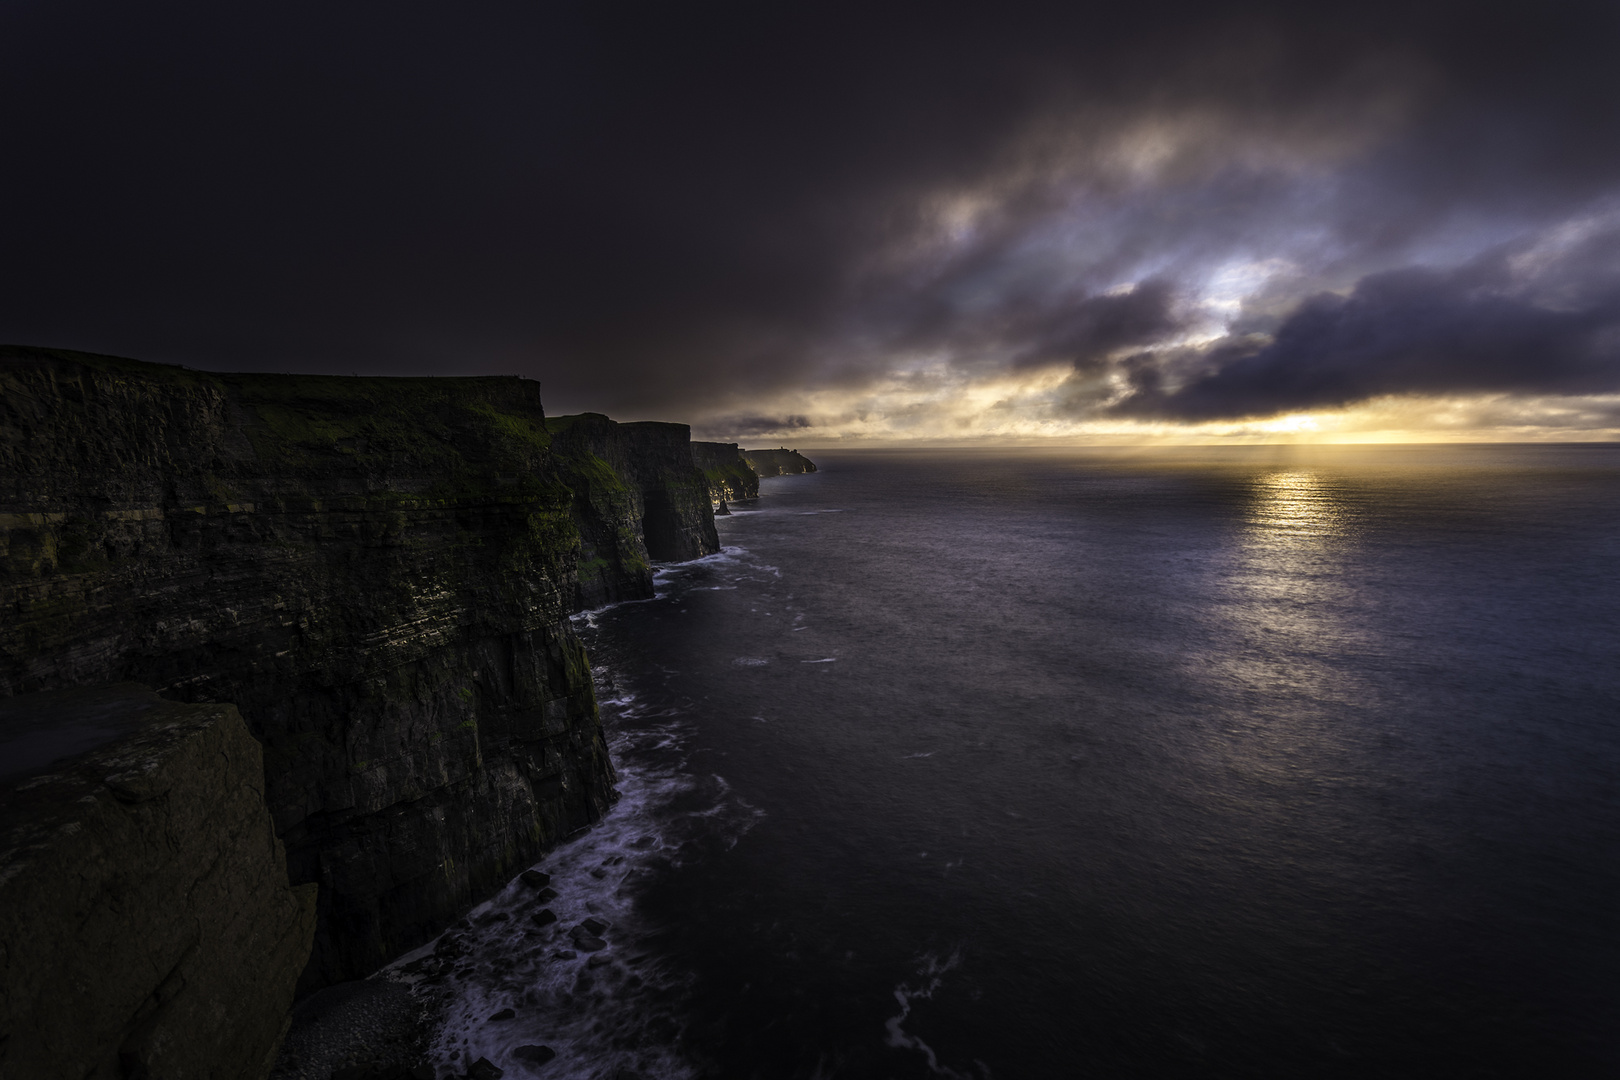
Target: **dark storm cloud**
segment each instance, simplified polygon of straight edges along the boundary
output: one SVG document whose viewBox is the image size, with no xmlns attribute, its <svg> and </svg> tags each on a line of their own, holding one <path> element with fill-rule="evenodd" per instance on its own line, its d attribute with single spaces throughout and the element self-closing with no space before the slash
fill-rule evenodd
<svg viewBox="0 0 1620 1080">
<path fill-rule="evenodd" d="M 1125 363 L 1134 393 L 1115 408 L 1117 412 L 1191 419 L 1244 418 L 1351 404 L 1384 395 L 1493 393 L 1578 394 L 1620 391 L 1620 235 L 1598 236 L 1526 279 L 1515 273 L 1513 253 L 1501 252 L 1450 271 L 1410 268 L 1368 276 L 1348 296 L 1321 294 L 1308 298 L 1263 346 L 1235 340 L 1216 343 L 1203 359 L 1208 372 L 1167 393 L 1152 357 L 1139 356 Z M 1534 252 L 1519 252 L 1520 261 L 1534 259 Z"/>
<path fill-rule="evenodd" d="M 1096 368 L 1110 354 L 1174 340 L 1212 267 L 1284 247 L 1301 271 L 1256 328 L 1267 332 L 1305 295 L 1368 281 L 1349 301 L 1312 301 L 1278 329 L 1276 345 L 1232 354 L 1239 366 L 1200 408 L 1245 409 L 1231 396 L 1327 378 L 1283 373 L 1357 320 L 1392 317 L 1420 338 L 1491 305 L 1457 292 L 1444 271 L 1411 292 L 1445 308 L 1427 315 L 1375 295 L 1379 275 L 1412 263 L 1460 266 L 1490 242 L 1544 231 L 1620 185 L 1620 100 L 1612 60 L 1620 17 L 1612 4 L 1292 4 L 656 6 L 568 5 L 132 5 L 59 3 L 0 8 L 0 338 L 108 351 L 205 367 L 387 372 L 521 372 L 542 379 L 551 407 L 679 418 L 697 408 L 744 416 L 751 396 L 828 383 L 858 386 L 903 355 L 939 352 L 961 370 L 1018 370 L 1061 362 Z M 1608 302 L 1591 296 L 1568 310 L 1540 297 L 1499 300 L 1501 333 L 1566 341 L 1570 387 L 1601 334 L 1562 323 Z M 1481 350 L 1473 365 L 1432 365 L 1433 387 L 1492 363 Z"/>
<path fill-rule="evenodd" d="M 948 351 L 957 354 L 959 367 L 985 366 L 1017 370 L 1065 364 L 1081 368 L 1096 366 L 1112 353 L 1125 348 L 1147 346 L 1172 336 L 1185 326 L 1175 307 L 1175 294 L 1169 282 L 1151 278 L 1121 292 L 1098 294 L 1075 293 L 1047 295 L 1048 290 L 1010 290 L 966 311 L 932 300 L 928 311 L 885 339 L 887 349 L 909 353 Z"/>
<path fill-rule="evenodd" d="M 742 439 L 763 434 L 800 430 L 810 427 L 812 423 L 808 417 L 801 415 L 769 416 L 758 415 L 739 415 L 718 418 L 710 424 L 718 430 L 728 433 L 731 439 Z"/>
</svg>

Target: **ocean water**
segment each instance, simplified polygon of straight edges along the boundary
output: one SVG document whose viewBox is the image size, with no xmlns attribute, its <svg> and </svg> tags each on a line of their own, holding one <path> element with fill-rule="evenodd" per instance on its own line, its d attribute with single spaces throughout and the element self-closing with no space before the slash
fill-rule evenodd
<svg viewBox="0 0 1620 1080">
<path fill-rule="evenodd" d="M 658 598 L 580 616 L 624 793 L 610 818 L 539 865 L 555 877 L 557 926 L 532 926 L 533 891 L 517 883 L 475 913 L 440 1049 L 447 1067 L 486 1055 L 512 1077 L 971 1077 L 1620 1076 L 1620 446 L 814 454 L 820 473 L 764 481 L 761 499 L 721 522 L 722 554 L 660 571 Z M 591 913 L 612 924 L 598 953 L 575 950 L 565 932 Z M 553 1047 L 557 1059 L 532 1071 L 512 1053 L 529 1042 Z"/>
</svg>

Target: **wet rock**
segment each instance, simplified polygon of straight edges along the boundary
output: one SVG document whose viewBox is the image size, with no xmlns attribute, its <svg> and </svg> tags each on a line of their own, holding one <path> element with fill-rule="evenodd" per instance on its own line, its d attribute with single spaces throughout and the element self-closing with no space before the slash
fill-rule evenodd
<svg viewBox="0 0 1620 1080">
<path fill-rule="evenodd" d="M 604 879 L 607 875 L 607 870 L 603 868 L 600 867 L 590 870 L 590 875 L 594 878 L 599 880 Z"/>
<path fill-rule="evenodd" d="M 575 946 L 582 951 L 589 952 L 596 952 L 606 948 L 607 944 L 603 939 L 589 935 L 581 935 L 573 939 Z"/>
<path fill-rule="evenodd" d="M 557 898 L 559 894 L 555 889 L 547 887 L 543 889 L 536 895 L 536 899 L 540 902 L 549 902 Z"/>
<path fill-rule="evenodd" d="M 587 968 L 594 969 L 604 966 L 612 962 L 610 957 L 603 953 L 598 953 L 590 957 L 587 963 Z"/>
<path fill-rule="evenodd" d="M 463 940 L 456 934 L 446 934 L 439 940 L 434 949 L 435 956 L 444 957 L 453 957 L 461 955 L 463 951 Z"/>
<path fill-rule="evenodd" d="M 480 1057 L 469 1067 L 466 1075 L 469 1080 L 499 1080 L 505 1073 L 486 1058 Z"/>
<path fill-rule="evenodd" d="M 537 926 L 544 927 L 557 922 L 557 915 L 549 908 L 545 908 L 538 912 L 532 914 L 531 919 Z"/>
<path fill-rule="evenodd" d="M 493 1022 L 510 1020 L 515 1017 L 515 1009 L 508 1007 L 498 1011 L 489 1017 L 489 1021 Z"/>
<path fill-rule="evenodd" d="M 513 1052 L 513 1056 L 518 1060 L 534 1065 L 544 1064 L 554 1059 L 557 1053 L 548 1046 L 531 1044 L 518 1047 Z"/>
<path fill-rule="evenodd" d="M 537 889 L 544 888 L 550 885 L 551 879 L 549 874 L 537 870 L 529 869 L 518 876 L 524 884 Z"/>
<path fill-rule="evenodd" d="M 602 936 L 611 925 L 607 922 L 595 917 L 588 917 L 578 925 L 594 936 Z"/>
<path fill-rule="evenodd" d="M 269 1080 L 325 1080 L 338 1068 L 361 1069 L 363 1080 L 420 1080 L 425 1068 L 427 1080 L 434 1080 L 435 1074 L 427 1063 L 428 1041 L 437 1025 L 438 1006 L 413 995 L 406 985 L 383 977 L 341 984 L 322 990 L 304 999 L 295 1007 L 280 1059 L 271 1071 Z"/>
<path fill-rule="evenodd" d="M 341 1067 L 330 1074 L 331 1080 L 434 1080 L 434 1071 L 431 1066 L 424 1064 L 411 1067 L 398 1063 L 389 1063 L 364 1062 Z"/>
<path fill-rule="evenodd" d="M 553 953 L 553 959 L 562 960 L 570 960 L 577 957 L 577 953 L 571 950 L 563 949 Z"/>
</svg>

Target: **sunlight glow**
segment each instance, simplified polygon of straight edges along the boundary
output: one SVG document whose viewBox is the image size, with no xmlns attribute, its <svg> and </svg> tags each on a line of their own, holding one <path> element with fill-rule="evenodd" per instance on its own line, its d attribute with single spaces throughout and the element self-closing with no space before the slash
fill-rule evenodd
<svg viewBox="0 0 1620 1080">
<path fill-rule="evenodd" d="M 775 441 L 800 446 L 870 445 L 1075 444 L 1327 443 L 1332 444 L 1620 440 L 1620 395 L 1513 397 L 1503 394 L 1448 397 L 1385 397 L 1344 408 L 1292 413 L 1276 417 L 1196 423 L 1109 415 L 1097 399 L 1108 387 L 1092 387 L 1090 398 L 1077 404 L 1066 396 L 1076 392 L 1070 371 L 1057 369 L 971 379 L 941 362 L 900 371 L 860 388 L 827 388 L 770 403 L 782 414 L 803 419 L 778 427 L 756 425 L 739 432 L 722 413 L 696 425 L 697 437 L 759 443 Z"/>
</svg>

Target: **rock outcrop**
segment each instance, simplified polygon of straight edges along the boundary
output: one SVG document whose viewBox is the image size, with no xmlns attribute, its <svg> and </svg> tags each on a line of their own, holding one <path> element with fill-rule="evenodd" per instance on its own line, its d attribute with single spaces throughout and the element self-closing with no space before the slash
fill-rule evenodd
<svg viewBox="0 0 1620 1080">
<path fill-rule="evenodd" d="M 583 608 L 653 595 L 649 560 L 684 561 L 715 552 L 719 547 L 704 476 L 693 463 L 689 427 L 677 424 L 649 422 L 619 424 L 597 413 L 551 418 L 547 423 L 562 482 L 573 492 L 573 513 L 579 527 L 578 604 Z"/>
<path fill-rule="evenodd" d="M 264 749 L 264 792 L 295 883 L 319 884 L 318 930 L 303 989 L 362 976 L 431 935 L 561 839 L 598 818 L 611 803 L 613 780 L 583 649 L 565 619 L 581 605 L 652 594 L 649 560 L 692 558 L 718 549 L 703 475 L 692 465 L 686 427 L 581 417 L 548 425 L 535 383 L 515 378 L 362 378 L 216 374 L 54 350 L 0 350 L 0 696 L 133 679 L 183 702 L 233 702 Z"/>
<path fill-rule="evenodd" d="M 810 460 L 794 450 L 780 448 L 773 450 L 745 450 L 740 452 L 742 457 L 759 477 L 767 477 L 817 472 L 817 467 Z"/>
<path fill-rule="evenodd" d="M 693 441 L 690 446 L 694 463 L 703 473 L 707 482 L 711 501 L 718 507 L 732 501 L 757 498 L 759 493 L 759 477 L 742 457 L 737 444 Z"/>
<path fill-rule="evenodd" d="M 57 728 L 111 740 L 38 774 L 11 777 L 0 798 L 0 1078 L 261 1077 L 267 1073 L 315 931 L 315 885 L 289 887 L 284 853 L 264 801 L 262 752 L 233 705 L 168 703 L 141 687 L 126 685 L 99 690 L 40 693 L 0 701 L 0 748 L 19 755 Z"/>
</svg>

